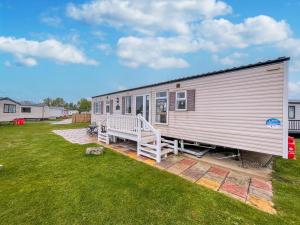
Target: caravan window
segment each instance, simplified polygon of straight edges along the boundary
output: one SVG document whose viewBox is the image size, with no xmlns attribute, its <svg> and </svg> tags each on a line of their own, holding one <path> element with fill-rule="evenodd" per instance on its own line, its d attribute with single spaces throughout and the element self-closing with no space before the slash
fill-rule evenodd
<svg viewBox="0 0 300 225">
<path fill-rule="evenodd" d="M 94 112 L 95 114 L 99 114 L 100 112 L 100 102 L 94 102 Z"/>
<path fill-rule="evenodd" d="M 289 106 L 289 108 L 288 115 L 289 119 L 295 119 L 295 106 Z"/>
<path fill-rule="evenodd" d="M 22 107 L 21 110 L 22 113 L 31 113 L 31 108 L 29 107 Z"/>
<path fill-rule="evenodd" d="M 157 92 L 156 95 L 156 115 L 155 120 L 156 118 L 156 123 L 160 123 L 165 124 L 167 123 L 168 111 L 168 103 L 167 92 Z"/>
<path fill-rule="evenodd" d="M 178 91 L 180 92 L 176 92 L 176 110 L 186 110 L 187 108 L 187 104 L 186 91 Z"/>
<path fill-rule="evenodd" d="M 12 104 L 4 104 L 4 113 L 16 113 L 16 105 Z"/>
<path fill-rule="evenodd" d="M 131 96 L 126 96 L 125 99 L 125 114 L 130 114 L 131 112 Z"/>
<path fill-rule="evenodd" d="M 110 111 L 110 101 L 108 99 L 106 102 L 106 113 L 109 113 Z"/>
</svg>

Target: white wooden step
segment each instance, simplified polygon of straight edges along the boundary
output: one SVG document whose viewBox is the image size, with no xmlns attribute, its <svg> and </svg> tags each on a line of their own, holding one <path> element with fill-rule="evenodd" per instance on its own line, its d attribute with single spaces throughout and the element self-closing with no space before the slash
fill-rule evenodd
<svg viewBox="0 0 300 225">
<path fill-rule="evenodd" d="M 147 143 L 155 141 L 156 139 L 155 135 L 151 135 L 149 136 L 145 136 L 141 138 L 141 142 L 143 143 Z"/>
<path fill-rule="evenodd" d="M 142 151 L 150 153 L 155 155 L 158 153 L 156 151 L 150 148 L 146 147 L 140 147 L 140 151 Z"/>
<path fill-rule="evenodd" d="M 151 149 L 156 149 L 157 146 L 152 144 L 142 143 L 141 144 L 142 148 L 143 146 L 146 147 L 150 148 Z"/>
<path fill-rule="evenodd" d="M 146 152 L 141 151 L 140 154 L 141 155 L 152 159 L 156 160 L 156 155 L 151 154 Z"/>
</svg>

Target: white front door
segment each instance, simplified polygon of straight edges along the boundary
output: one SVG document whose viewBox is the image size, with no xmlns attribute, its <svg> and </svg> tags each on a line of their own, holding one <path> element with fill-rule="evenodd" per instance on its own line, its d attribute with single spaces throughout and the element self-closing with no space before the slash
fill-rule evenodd
<svg viewBox="0 0 300 225">
<path fill-rule="evenodd" d="M 148 94 L 143 94 L 145 95 L 140 95 L 136 96 L 136 102 L 135 100 L 136 110 L 136 115 L 141 114 L 149 123 L 150 121 L 150 95 Z"/>
</svg>

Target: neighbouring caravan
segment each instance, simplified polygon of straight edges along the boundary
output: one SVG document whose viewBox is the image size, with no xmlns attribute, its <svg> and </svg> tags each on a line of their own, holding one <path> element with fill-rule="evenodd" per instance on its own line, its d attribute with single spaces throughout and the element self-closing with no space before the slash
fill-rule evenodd
<svg viewBox="0 0 300 225">
<path fill-rule="evenodd" d="M 23 118 L 28 120 L 30 119 L 34 120 L 45 119 L 47 118 L 45 114 L 45 107 L 47 107 L 43 104 L 38 104 L 28 101 L 21 101 L 20 104 L 20 114 L 19 118 Z"/>
<path fill-rule="evenodd" d="M 66 116 L 65 110 L 64 107 L 60 107 L 46 106 L 45 109 L 45 114 L 47 118 L 57 118 Z"/>
<path fill-rule="evenodd" d="M 299 134 L 300 132 L 300 100 L 289 100 L 288 110 L 289 128 L 289 133 L 294 134 Z"/>
<path fill-rule="evenodd" d="M 288 121 L 288 64 L 289 58 L 284 57 L 276 59 L 219 71 L 172 80 L 130 89 L 103 94 L 92 97 L 92 122 L 97 122 L 101 128 L 98 137 L 100 141 L 110 142 L 117 137 L 137 141 L 137 154 L 156 159 L 158 162 L 170 152 L 177 153 L 178 141 L 182 140 L 243 150 L 281 156 L 287 159 Z"/>
<path fill-rule="evenodd" d="M 43 104 L 36 104 L 28 101 L 24 101 L 18 102 L 10 98 L 6 97 L 0 97 L 0 122 L 8 122 L 12 121 L 17 118 L 23 118 L 29 120 L 40 120 L 52 118 L 56 118 L 65 116 L 65 111 L 63 107 L 49 107 Z"/>
<path fill-rule="evenodd" d="M 16 118 L 20 118 L 21 114 L 21 104 L 18 102 L 6 97 L 0 97 L 0 122 L 8 122 L 13 120 Z"/>
</svg>

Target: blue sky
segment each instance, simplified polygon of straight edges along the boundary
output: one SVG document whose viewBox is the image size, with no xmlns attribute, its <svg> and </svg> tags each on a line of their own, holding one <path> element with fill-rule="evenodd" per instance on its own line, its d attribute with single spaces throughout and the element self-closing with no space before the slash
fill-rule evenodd
<svg viewBox="0 0 300 225">
<path fill-rule="evenodd" d="M 68 101 L 76 101 L 82 97 L 88 97 L 102 93 L 175 78 L 202 73 L 284 56 L 291 56 L 289 80 L 290 98 L 300 99 L 300 15 L 299 17 L 300 1 L 292 0 L 261 1 L 257 0 L 249 1 L 226 0 L 222 1 L 210 0 L 186 0 L 178 1 L 162 0 L 158 1 L 118 0 L 101 1 L 97 0 L 50 0 L 46 1 L 0 0 L 0 96 L 8 96 L 18 100 L 27 100 L 40 101 L 47 97 L 63 97 Z"/>
</svg>

